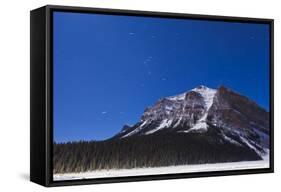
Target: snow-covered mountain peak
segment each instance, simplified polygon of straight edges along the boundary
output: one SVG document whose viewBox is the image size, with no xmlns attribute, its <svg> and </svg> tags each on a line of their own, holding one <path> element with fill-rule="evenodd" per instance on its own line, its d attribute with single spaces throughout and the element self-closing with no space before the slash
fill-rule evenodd
<svg viewBox="0 0 281 192">
<path fill-rule="evenodd" d="M 218 90 L 201 85 L 200 86 L 178 95 L 167 97 L 161 99 L 153 106 L 147 108 L 143 114 L 141 118 L 140 124 L 136 125 L 139 127 L 132 133 L 144 132 L 144 134 L 150 134 L 168 127 L 182 127 L 186 131 L 206 131 L 208 128 L 207 122 L 207 118 L 208 112 L 213 103 L 214 97 L 217 91 Z M 146 128 L 147 130 L 149 126 L 151 129 L 144 131 Z M 154 125 L 150 126 L 152 122 Z M 125 137 L 129 136 L 127 134 Z M 151 128 L 154 127 L 154 129 Z"/>
<path fill-rule="evenodd" d="M 203 85 L 199 85 L 201 86 L 198 86 L 181 94 L 176 95 L 168 97 L 165 98 L 172 101 L 180 101 L 185 99 L 186 94 L 190 93 L 191 91 L 199 93 L 202 97 L 209 101 L 212 100 L 213 97 L 217 90 L 215 89 L 213 89 Z"/>
<path fill-rule="evenodd" d="M 190 90 L 193 91 L 200 93 L 205 93 L 216 92 L 216 89 L 213 89 L 203 85 L 201 85 L 196 87 Z"/>
<path fill-rule="evenodd" d="M 184 100 L 186 93 L 187 92 L 181 94 L 168 97 L 166 97 L 167 99 L 173 101 L 177 101 Z"/>
<path fill-rule="evenodd" d="M 213 97 L 214 99 L 215 94 L 217 91 L 218 90 L 214 89 L 201 85 L 197 87 L 191 90 L 198 93 L 204 98 L 204 99 L 206 106 L 206 108 L 208 111 L 211 106 L 213 102 Z"/>
<path fill-rule="evenodd" d="M 200 85 L 196 87 L 192 90 L 203 90 L 212 89 L 204 85 Z"/>
</svg>

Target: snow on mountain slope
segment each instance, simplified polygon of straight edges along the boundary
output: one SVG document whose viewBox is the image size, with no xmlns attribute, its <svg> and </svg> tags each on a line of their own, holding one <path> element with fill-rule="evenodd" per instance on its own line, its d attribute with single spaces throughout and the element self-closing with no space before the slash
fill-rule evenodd
<svg viewBox="0 0 281 192">
<path fill-rule="evenodd" d="M 202 85 L 199 86 L 189 91 L 175 96 L 169 97 L 166 98 L 173 101 L 182 101 L 184 100 L 187 93 L 191 91 L 199 93 L 202 97 L 204 101 L 204 107 L 205 111 L 201 118 L 189 129 L 188 130 L 180 131 L 178 132 L 183 132 L 187 133 L 191 131 L 197 131 L 202 132 L 207 131 L 208 126 L 206 122 L 208 113 L 208 111 L 210 108 L 213 102 L 213 99 L 216 92 L 216 89 L 212 89 Z M 181 117 L 174 126 L 175 127 L 179 125 L 182 119 Z M 156 129 L 156 131 L 159 130 L 161 129 Z M 150 130 L 149 133 L 151 133 Z M 165 127 L 160 127 L 163 128 Z"/>
<path fill-rule="evenodd" d="M 139 132 L 140 130 L 141 132 L 142 127 L 148 122 L 146 121 L 142 122 L 142 124 L 136 129 L 135 129 L 132 131 L 123 136 L 122 137 L 122 138 L 127 137 Z"/>
<path fill-rule="evenodd" d="M 191 90 L 197 92 L 204 98 L 204 100 L 206 107 L 207 112 L 211 106 L 212 105 L 214 96 L 217 90 L 216 89 L 212 89 L 202 85 L 197 87 Z"/>
<path fill-rule="evenodd" d="M 169 97 L 166 98 L 170 100 L 177 101 L 184 100 L 186 93 L 183 93 L 181 94 Z"/>
<path fill-rule="evenodd" d="M 207 131 L 208 126 L 206 120 L 207 122 L 207 118 L 208 112 L 213 103 L 213 99 L 215 95 L 216 91 L 217 90 L 213 89 L 200 85 L 202 86 L 197 87 L 191 90 L 197 92 L 203 97 L 205 104 L 205 111 L 202 117 L 198 120 L 196 124 L 188 130 L 184 131 L 181 131 L 187 133 L 191 131 L 200 131 L 202 132 Z"/>
<path fill-rule="evenodd" d="M 145 132 L 146 135 L 149 134 L 153 133 L 163 128 L 171 127 L 169 126 L 172 124 L 173 120 L 169 119 L 171 120 L 165 119 L 164 119 L 159 126 L 152 130 Z"/>
</svg>

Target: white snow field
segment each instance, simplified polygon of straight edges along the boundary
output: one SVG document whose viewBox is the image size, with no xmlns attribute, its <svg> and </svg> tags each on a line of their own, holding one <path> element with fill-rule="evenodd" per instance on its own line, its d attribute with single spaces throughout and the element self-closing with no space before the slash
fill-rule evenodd
<svg viewBox="0 0 281 192">
<path fill-rule="evenodd" d="M 53 177 L 54 181 L 67 180 L 88 179 L 95 178 L 118 177 L 132 176 L 155 175 L 165 174 L 184 173 L 204 172 L 215 171 L 238 170 L 250 169 L 265 168 L 269 168 L 269 158 L 264 158 L 264 160 L 254 161 L 233 162 L 229 163 L 216 163 L 212 164 L 190 165 L 173 166 L 165 167 L 144 168 L 124 169 L 118 169 L 102 170 L 86 172 L 76 173 L 56 174 L 55 173 Z"/>
</svg>

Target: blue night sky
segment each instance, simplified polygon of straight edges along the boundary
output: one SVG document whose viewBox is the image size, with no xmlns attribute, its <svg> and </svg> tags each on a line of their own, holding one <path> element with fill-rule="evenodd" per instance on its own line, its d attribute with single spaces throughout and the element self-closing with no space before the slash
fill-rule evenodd
<svg viewBox="0 0 281 192">
<path fill-rule="evenodd" d="M 152 105 L 160 98 L 181 93 L 202 84 L 212 88 L 216 88 L 221 85 L 228 87 L 252 99 L 267 110 L 269 110 L 269 25 L 263 24 L 222 22 L 216 21 L 188 20 L 126 16 L 118 16 L 78 13 L 54 12 L 54 141 L 59 142 L 82 140 L 101 140 L 109 138 L 121 130 L 124 124 L 133 124 L 138 121 L 145 108 Z"/>
</svg>

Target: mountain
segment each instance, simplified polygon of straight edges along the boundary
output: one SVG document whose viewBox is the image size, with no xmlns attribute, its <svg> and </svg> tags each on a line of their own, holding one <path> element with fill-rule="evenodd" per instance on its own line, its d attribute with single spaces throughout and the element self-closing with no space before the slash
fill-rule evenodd
<svg viewBox="0 0 281 192">
<path fill-rule="evenodd" d="M 231 162 L 267 160 L 269 151 L 269 113 L 264 109 L 248 98 L 228 88 L 222 86 L 217 89 L 212 89 L 202 85 L 181 94 L 160 99 L 152 106 L 147 108 L 142 115 L 139 122 L 132 126 L 124 125 L 120 132 L 111 138 L 103 141 L 86 141 L 62 143 L 54 143 L 53 152 L 53 157 L 54 173 L 81 172 L 106 169 L 123 169 L 147 167 L 157 167 L 181 165 Z"/>
<path fill-rule="evenodd" d="M 113 138 L 123 139 L 134 136 L 144 136 L 164 132 L 168 134 L 174 133 L 187 135 L 191 133 L 203 134 L 207 134 L 212 131 L 217 131 L 216 139 L 220 139 L 222 143 L 228 143 L 239 146 L 243 146 L 249 150 L 253 150 L 261 157 L 265 156 L 269 146 L 269 113 L 264 109 L 248 98 L 226 87 L 222 86 L 217 89 L 213 89 L 202 85 L 199 86 L 182 94 L 169 97 L 162 98 L 151 107 L 145 109 L 140 121 L 131 127 L 127 125 L 117 134 Z"/>
</svg>

